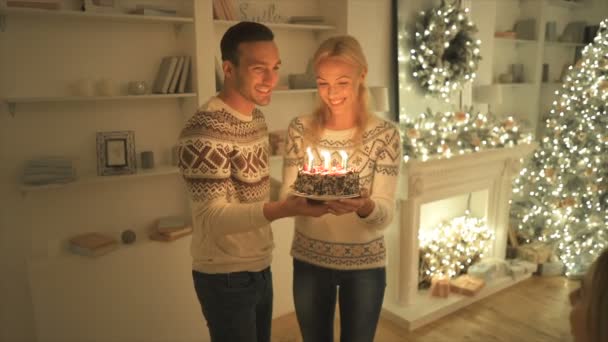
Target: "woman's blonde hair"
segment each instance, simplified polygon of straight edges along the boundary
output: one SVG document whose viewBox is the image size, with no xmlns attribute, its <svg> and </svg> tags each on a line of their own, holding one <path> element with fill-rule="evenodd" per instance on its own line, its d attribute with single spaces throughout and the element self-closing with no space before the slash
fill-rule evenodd
<svg viewBox="0 0 608 342">
<path fill-rule="evenodd" d="M 347 35 L 330 37 L 323 41 L 313 56 L 313 65 L 316 72 L 320 63 L 327 58 L 336 58 L 341 60 L 356 67 L 359 73 L 367 73 L 368 67 L 367 60 L 359 43 L 354 37 Z M 359 83 L 357 98 L 358 98 L 358 105 L 355 109 L 356 113 L 356 130 L 354 138 L 357 143 L 360 143 L 370 115 L 368 107 L 368 93 L 364 80 Z M 326 104 L 321 100 L 318 106 L 313 112 L 311 127 L 307 135 L 314 142 L 318 141 L 330 116 L 330 112 Z"/>
<path fill-rule="evenodd" d="M 599 256 L 594 263 L 589 298 L 589 304 L 587 316 L 588 318 L 588 327 L 590 342 L 603 342 L 608 341 L 608 310 L 608 249 L 606 249 Z"/>
</svg>

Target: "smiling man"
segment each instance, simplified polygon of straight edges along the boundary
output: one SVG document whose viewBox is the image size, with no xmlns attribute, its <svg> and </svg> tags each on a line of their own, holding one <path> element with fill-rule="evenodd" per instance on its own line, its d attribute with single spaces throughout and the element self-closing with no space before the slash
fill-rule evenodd
<svg viewBox="0 0 608 342">
<path fill-rule="evenodd" d="M 277 202 L 269 202 L 269 184 L 268 135 L 264 115 L 256 106 L 263 106 L 270 103 L 272 92 L 278 81 L 278 72 L 281 62 L 273 34 L 266 26 L 251 22 L 242 22 L 228 29 L 221 40 L 222 66 L 224 74 L 224 87 L 218 95 L 211 98 L 186 124 L 181 134 L 179 144 L 179 166 L 189 191 L 192 211 L 193 231 L 191 247 L 194 286 L 213 342 L 253 342 L 269 342 L 272 313 L 273 289 L 270 268 L 273 246 L 270 222 L 276 219 L 289 216 L 318 216 L 328 213 L 327 205 L 311 205 L 303 198 L 293 197 Z"/>
</svg>

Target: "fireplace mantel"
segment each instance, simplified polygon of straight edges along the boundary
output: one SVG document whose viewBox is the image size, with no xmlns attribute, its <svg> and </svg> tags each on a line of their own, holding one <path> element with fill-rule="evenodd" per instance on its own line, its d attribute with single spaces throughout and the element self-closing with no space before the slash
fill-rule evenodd
<svg viewBox="0 0 608 342">
<path fill-rule="evenodd" d="M 511 197 L 513 176 L 517 174 L 521 167 L 521 159 L 531 153 L 537 147 L 536 142 L 506 148 L 494 149 L 454 156 L 448 159 L 433 159 L 425 161 L 412 160 L 404 164 L 402 169 L 398 203 L 399 213 L 388 235 L 388 270 L 391 274 L 388 280 L 387 298 L 383 312 L 387 318 L 395 320 L 410 329 L 414 329 L 433 320 L 508 286 L 512 282 L 504 282 L 490 286 L 475 297 L 464 298 L 454 295 L 448 299 L 428 298 L 428 295 L 422 297 L 418 290 L 419 244 L 418 235 L 420 226 L 422 205 L 451 197 L 478 191 L 487 191 L 486 208 L 485 215 L 488 227 L 496 234 L 490 255 L 504 260 L 507 242 L 509 211 L 509 202 Z"/>
</svg>

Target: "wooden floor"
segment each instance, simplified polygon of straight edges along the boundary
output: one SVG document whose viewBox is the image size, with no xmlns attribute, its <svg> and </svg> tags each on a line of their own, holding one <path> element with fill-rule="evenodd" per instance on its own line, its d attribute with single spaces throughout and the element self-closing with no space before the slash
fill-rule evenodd
<svg viewBox="0 0 608 342">
<path fill-rule="evenodd" d="M 374 342 L 457 342 L 461 341 L 480 342 L 502 341 L 500 342 L 571 342 L 568 317 L 570 309 L 567 294 L 579 284 L 561 277 L 546 278 L 542 277 L 532 277 L 532 278 L 487 298 L 409 333 L 386 319 L 381 319 Z M 302 341 L 294 313 L 277 318 L 273 321 L 272 334 L 272 342 L 297 342 Z M 335 341 L 339 341 L 339 323 L 335 323 Z"/>
</svg>

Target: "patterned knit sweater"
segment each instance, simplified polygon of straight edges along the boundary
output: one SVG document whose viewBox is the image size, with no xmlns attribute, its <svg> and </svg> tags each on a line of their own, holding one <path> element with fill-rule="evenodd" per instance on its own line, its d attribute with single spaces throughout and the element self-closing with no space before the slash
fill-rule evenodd
<svg viewBox="0 0 608 342">
<path fill-rule="evenodd" d="M 267 127 L 262 113 L 258 109 L 254 110 L 251 116 L 244 115 L 231 108 L 217 97 L 212 97 L 186 124 L 180 136 L 179 145 L 179 167 L 188 188 L 192 210 L 193 230 L 191 249 L 194 270 L 206 273 L 223 273 L 243 271 L 259 271 L 269 266 L 274 245 L 269 222 L 263 214 L 263 206 L 269 196 L 269 175 Z"/>
<path fill-rule="evenodd" d="M 362 142 L 357 145 L 353 138 L 356 129 L 335 131 L 326 129 L 317 145 L 311 147 L 316 161 L 321 160 L 319 150 L 331 151 L 332 165 L 340 164 L 341 160 L 338 151 L 343 150 L 349 155 L 348 166 L 360 171 L 360 186 L 369 190 L 375 203 L 374 211 L 367 218 L 360 218 L 355 212 L 339 216 L 327 214 L 318 218 L 306 217 L 296 217 L 294 239 L 292 245 L 291 254 L 296 259 L 327 268 L 344 270 L 376 268 L 385 266 L 385 246 L 383 230 L 392 220 L 395 205 L 394 198 L 402 157 L 399 131 L 393 124 L 376 117 L 371 117 L 362 137 Z M 311 117 L 306 116 L 293 119 L 288 129 L 281 195 L 286 196 L 297 175 L 297 171 L 304 163 L 309 140 L 304 138 L 304 133 L 310 125 Z"/>
</svg>

